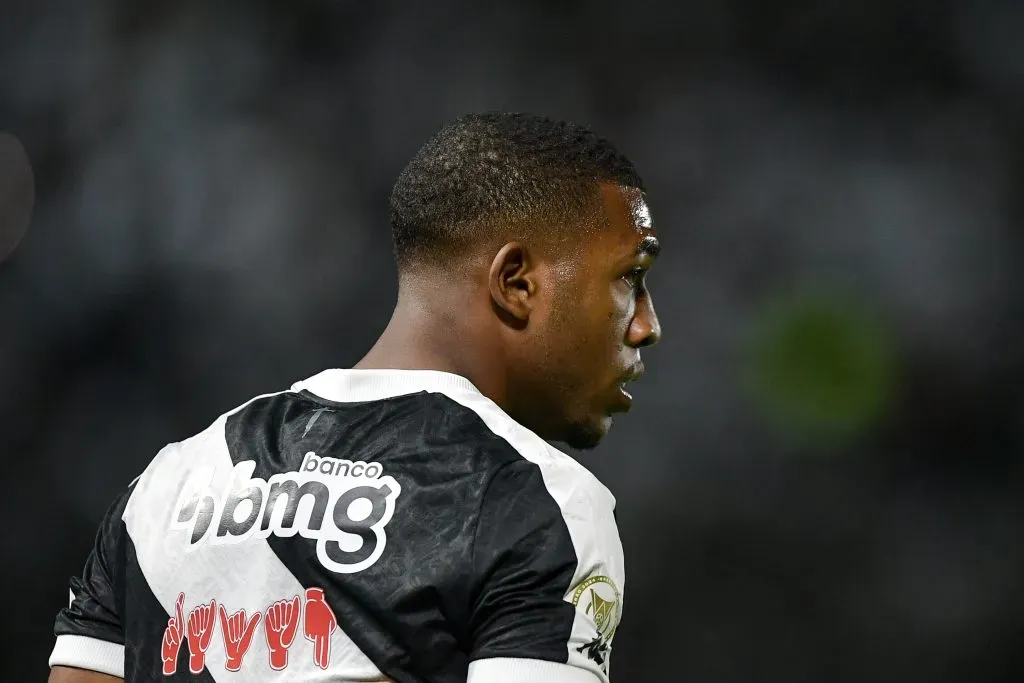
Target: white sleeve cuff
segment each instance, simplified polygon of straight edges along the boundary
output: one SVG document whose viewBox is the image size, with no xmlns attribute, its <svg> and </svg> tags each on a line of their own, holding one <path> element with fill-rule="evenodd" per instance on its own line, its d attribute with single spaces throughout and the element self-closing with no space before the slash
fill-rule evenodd
<svg viewBox="0 0 1024 683">
<path fill-rule="evenodd" d="M 561 663 L 535 659 L 515 658 L 490 658 L 471 661 L 469 665 L 467 683 L 604 683 L 601 679 L 590 671 Z"/>
<path fill-rule="evenodd" d="M 79 635 L 59 635 L 49 660 L 49 666 L 64 666 L 94 671 L 124 678 L 124 645 Z"/>
</svg>

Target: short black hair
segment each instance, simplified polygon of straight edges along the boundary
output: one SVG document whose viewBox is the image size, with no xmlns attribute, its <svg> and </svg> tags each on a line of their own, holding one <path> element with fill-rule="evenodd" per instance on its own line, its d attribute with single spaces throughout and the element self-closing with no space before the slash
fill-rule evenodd
<svg viewBox="0 0 1024 683">
<path fill-rule="evenodd" d="M 645 190 L 632 163 L 607 140 L 582 126 L 534 114 L 492 112 L 466 115 L 447 125 L 430 138 L 401 172 L 390 197 L 390 217 L 395 254 L 399 269 L 425 261 L 443 265 L 480 239 L 493 236 L 497 230 L 510 230 L 510 235 L 524 236 L 533 228 L 550 232 L 577 224 L 598 209 L 599 182 L 609 182 Z"/>
</svg>

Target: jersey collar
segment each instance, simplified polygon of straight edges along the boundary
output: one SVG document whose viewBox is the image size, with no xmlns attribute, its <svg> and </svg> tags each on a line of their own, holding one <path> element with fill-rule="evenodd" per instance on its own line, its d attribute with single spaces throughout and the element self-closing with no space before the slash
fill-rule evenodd
<svg viewBox="0 0 1024 683">
<path fill-rule="evenodd" d="M 458 391 L 480 394 L 479 390 L 467 378 L 451 373 L 433 370 L 359 369 L 327 369 L 305 380 L 295 383 L 292 387 L 292 391 L 306 391 L 325 399 L 337 402 L 358 402 L 378 400 L 421 392 L 443 393 Z"/>
</svg>

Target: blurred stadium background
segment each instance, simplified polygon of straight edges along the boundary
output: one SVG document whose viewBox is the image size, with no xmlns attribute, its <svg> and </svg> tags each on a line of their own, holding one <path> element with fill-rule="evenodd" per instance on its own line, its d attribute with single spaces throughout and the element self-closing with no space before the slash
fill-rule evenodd
<svg viewBox="0 0 1024 683">
<path fill-rule="evenodd" d="M 323 368 L 354 363 L 384 328 L 395 293 L 387 220 L 387 194 L 402 165 L 434 129 L 463 112 L 494 109 L 537 111 L 590 124 L 634 158 L 650 189 L 651 207 L 667 248 L 650 279 L 666 338 L 650 352 L 636 407 L 585 462 L 615 491 L 627 560 L 625 611 L 612 662 L 614 681 L 898 683 L 1024 681 L 1024 138 L 1024 3 L 1008 0 L 700 0 L 484 3 L 216 2 L 1 0 L 0 9 L 0 228 L 0 446 L 4 475 L 2 680 L 44 681 L 53 614 L 66 601 L 68 576 L 80 570 L 102 511 L 164 443 L 185 437 L 253 395 L 280 389 Z"/>
</svg>

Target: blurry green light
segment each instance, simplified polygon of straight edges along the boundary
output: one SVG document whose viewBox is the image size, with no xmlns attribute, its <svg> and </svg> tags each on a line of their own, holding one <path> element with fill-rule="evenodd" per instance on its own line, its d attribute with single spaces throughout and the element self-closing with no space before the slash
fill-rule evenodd
<svg viewBox="0 0 1024 683">
<path fill-rule="evenodd" d="M 800 436 L 852 436 L 871 426 L 883 413 L 892 395 L 894 380 L 894 356 L 883 326 L 864 304 L 848 297 L 813 293 L 781 299 L 769 305 L 756 322 L 750 341 L 751 360 L 749 380 L 757 404 L 777 423 Z"/>
</svg>

